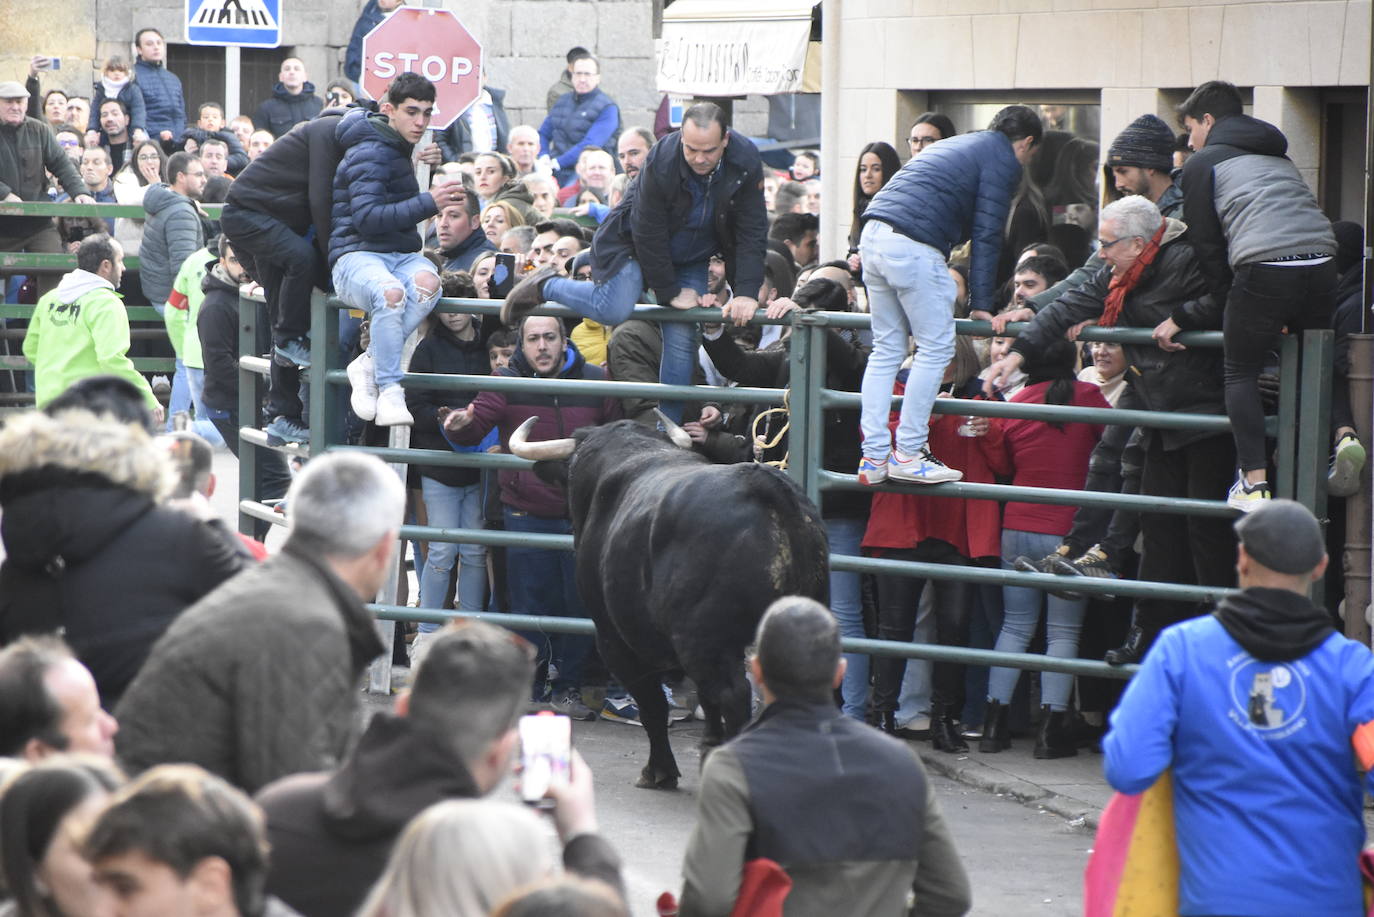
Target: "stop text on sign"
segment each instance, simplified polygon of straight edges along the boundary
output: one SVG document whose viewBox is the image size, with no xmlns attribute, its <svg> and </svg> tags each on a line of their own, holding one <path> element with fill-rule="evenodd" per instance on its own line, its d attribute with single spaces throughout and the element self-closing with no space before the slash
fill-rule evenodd
<svg viewBox="0 0 1374 917">
<path fill-rule="evenodd" d="M 399 52 L 395 53 L 382 51 L 375 54 L 372 59 L 376 76 L 387 81 L 402 72 L 415 72 L 436 83 L 444 82 L 459 83 L 461 78 L 472 74 L 474 67 L 472 60 L 466 57 L 455 56 L 450 58 L 431 54 L 422 58 L 419 53 Z"/>
</svg>

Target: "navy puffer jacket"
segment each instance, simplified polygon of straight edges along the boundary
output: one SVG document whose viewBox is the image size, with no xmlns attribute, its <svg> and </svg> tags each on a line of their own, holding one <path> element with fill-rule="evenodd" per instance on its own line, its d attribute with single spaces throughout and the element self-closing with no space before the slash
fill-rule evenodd
<svg viewBox="0 0 1374 917">
<path fill-rule="evenodd" d="M 275 138 L 280 138 L 298 123 L 311 120 L 319 114 L 323 107 L 323 102 L 315 93 L 315 84 L 306 81 L 300 93 L 292 95 L 280 81 L 276 84 L 272 97 L 263 101 L 252 117 L 254 128 L 269 130 Z"/>
<path fill-rule="evenodd" d="M 566 184 L 568 179 L 563 178 L 563 173 L 571 174 L 583 150 L 589 147 L 602 147 L 615 156 L 620 127 L 619 106 L 599 87 L 586 94 L 566 93 L 557 101 L 540 127 L 541 151 L 557 159 L 560 175 L 560 184 Z"/>
<path fill-rule="evenodd" d="M 892 226 L 899 234 L 933 247 L 947 258 L 953 246 L 970 237 L 973 242 L 969 284 L 970 308 L 997 312 L 995 297 L 997 266 L 1011 200 L 1019 184 L 1023 170 L 1006 135 L 996 131 L 981 131 L 948 138 L 934 145 L 902 167 L 874 197 L 862 216 L 864 221 L 877 219 Z"/>
<path fill-rule="evenodd" d="M 173 138 L 179 137 L 187 125 L 187 120 L 182 85 L 180 79 L 163 65 L 138 59 L 134 69 L 134 79 L 142 93 L 145 105 L 146 129 L 149 136 L 155 139 L 164 131 L 169 131 Z"/>
<path fill-rule="evenodd" d="M 329 261 L 331 268 L 342 255 L 355 251 L 400 253 L 420 251 L 422 242 L 415 224 L 437 212 L 432 195 L 420 191 L 411 161 L 412 145 L 399 135 L 382 115 L 371 115 L 360 108 L 349 112 L 340 120 L 336 133 L 343 155 L 334 179 Z"/>
</svg>

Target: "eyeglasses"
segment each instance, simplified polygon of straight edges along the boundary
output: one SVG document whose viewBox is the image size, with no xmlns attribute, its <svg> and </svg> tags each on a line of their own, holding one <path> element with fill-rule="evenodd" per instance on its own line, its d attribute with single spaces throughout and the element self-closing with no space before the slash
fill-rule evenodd
<svg viewBox="0 0 1374 917">
<path fill-rule="evenodd" d="M 1099 247 L 1099 251 L 1105 251 L 1115 245 L 1130 238 L 1134 238 L 1128 236 L 1109 241 L 1098 239 Z"/>
<path fill-rule="evenodd" d="M 138 162 L 155 162 L 160 161 L 160 157 L 154 153 L 150 153 L 148 154 L 141 154 L 136 157 Z"/>
<path fill-rule="evenodd" d="M 63 147 L 72 148 L 79 146 L 79 141 L 74 139 L 61 139 L 57 142 Z"/>
<path fill-rule="evenodd" d="M 922 149 L 937 142 L 940 138 L 925 136 L 923 137 L 909 137 L 909 145 L 914 149 Z"/>
</svg>

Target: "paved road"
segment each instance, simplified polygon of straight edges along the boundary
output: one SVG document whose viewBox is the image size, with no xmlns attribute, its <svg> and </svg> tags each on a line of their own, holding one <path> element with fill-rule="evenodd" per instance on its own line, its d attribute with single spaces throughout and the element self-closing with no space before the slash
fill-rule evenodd
<svg viewBox="0 0 1374 917">
<path fill-rule="evenodd" d="M 1030 914 L 1063 917 L 1081 914 L 1082 872 L 1092 841 L 1091 834 L 1050 813 L 939 777 L 933 777 L 942 806 L 952 828 L 974 886 L 974 915 Z M 594 771 L 601 829 L 625 858 L 625 876 L 635 917 L 654 917 L 653 903 L 660 892 L 680 888 L 680 866 L 694 818 L 699 767 L 699 724 L 681 723 L 672 730 L 672 743 L 683 777 L 679 791 L 661 792 L 636 789 L 633 782 L 647 757 L 647 741 L 639 727 L 601 722 L 574 724 L 574 742 Z M 215 471 L 220 483 L 213 503 L 233 525 L 236 502 L 236 461 L 226 450 L 216 453 Z M 388 706 L 387 698 L 368 696 L 364 706 L 370 711 Z M 267 540 L 273 551 L 280 547 L 280 529 Z"/>
</svg>

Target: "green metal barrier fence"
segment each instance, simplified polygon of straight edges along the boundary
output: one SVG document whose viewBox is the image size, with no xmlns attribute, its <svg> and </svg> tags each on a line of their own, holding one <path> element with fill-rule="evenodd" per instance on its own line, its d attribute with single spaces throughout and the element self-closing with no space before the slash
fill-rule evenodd
<svg viewBox="0 0 1374 917">
<path fill-rule="evenodd" d="M 1268 422 L 1278 441 L 1277 495 L 1296 498 L 1324 518 L 1332 332 L 1320 331 L 1284 340 L 1281 352 L 1279 415 Z M 754 324 L 791 324 L 789 472 L 816 503 L 825 489 L 865 489 L 853 475 L 821 468 L 822 411 L 858 405 L 858 394 L 824 388 L 826 328 L 867 328 L 868 316 L 849 313 L 794 313 L 783 320 L 755 319 Z M 412 449 L 396 443 L 383 447 L 346 445 L 341 441 L 345 374 L 339 367 L 338 311 L 347 306 L 318 294 L 312 304 L 312 350 L 309 447 L 270 447 L 263 432 L 247 426 L 241 431 L 244 443 L 300 455 L 338 449 L 374 455 L 390 463 L 496 468 L 529 468 L 533 464 L 514 456 Z M 405 373 L 402 386 L 464 391 L 564 392 L 767 405 L 784 404 L 784 389 L 700 387 L 642 383 Z M 951 483 L 921 487 L 921 495 L 1022 501 L 1228 518 L 1236 515 L 1223 499 L 1159 501 L 1156 497 L 989 484 Z M 941 399 L 935 403 L 935 413 L 1135 425 L 1149 428 L 1229 432 L 1229 422 L 1222 416 Z M 1102 662 L 878 640 L 845 639 L 845 651 L 1121 679 L 1131 678 L 1136 666 L 1114 667 Z M 1067 585 L 1064 577 L 973 566 L 957 566 L 832 554 L 833 569 L 1059 590 Z M 456 617 L 481 618 L 517 628 L 553 633 L 593 633 L 591 620 L 401 607 L 387 601 L 371 606 L 380 621 L 437 622 Z M 401 529 L 401 539 L 572 550 L 572 536 L 408 525 Z M 1187 602 L 1213 602 L 1230 590 L 1187 584 L 1077 578 L 1071 589 L 1086 596 L 1150 597 Z M 240 524 L 246 530 L 256 518 L 283 524 L 282 516 L 256 498 L 253 447 L 242 449 Z M 247 356 L 242 361 L 241 418 L 255 418 L 267 360 Z M 676 310 L 640 305 L 635 316 L 652 321 L 719 322 L 719 309 Z M 1149 329 L 1088 327 L 1081 339 L 1150 343 Z M 488 300 L 441 299 L 436 311 L 497 315 L 501 304 Z M 1186 346 L 1220 348 L 1220 332 L 1189 332 L 1176 338 Z M 388 689 L 390 654 L 373 669 L 373 690 Z M 959 334 L 992 335 L 989 323 L 961 320 L 955 324 Z M 244 347 L 252 347 L 254 310 L 244 309 L 241 324 Z M 559 306 L 544 306 L 535 313 L 568 317 L 574 314 Z M 877 489 L 911 494 L 911 488 L 884 485 Z M 389 646 L 390 625 L 379 625 Z M 1017 334 L 1025 325 L 1011 325 L 1007 333 Z"/>
<path fill-rule="evenodd" d="M 42 202 L 0 202 L 0 217 L 36 216 L 59 217 L 79 217 L 144 219 L 147 215 L 141 205 L 126 205 L 106 203 L 89 204 Z M 40 274 L 67 273 L 77 268 L 77 255 L 61 253 L 0 252 L 0 277 L 16 274 Z M 156 322 L 157 328 L 131 328 L 131 338 L 167 340 L 162 317 L 151 306 L 127 306 L 128 317 L 131 322 Z M 15 353 L 0 353 L 0 371 L 22 371 L 32 369 L 32 365 L 18 352 L 22 345 L 23 329 L 5 329 L 3 340 L 18 342 L 11 349 Z M 175 360 L 171 358 L 137 357 L 131 361 L 139 372 L 171 373 L 175 371 Z M 26 320 L 31 318 L 35 307 L 28 305 L 0 304 L 0 325 L 9 320 Z M 140 267 L 139 257 L 126 255 L 124 261 L 125 271 L 137 271 Z M 222 204 L 201 204 L 202 209 L 212 217 L 218 216 Z"/>
</svg>

